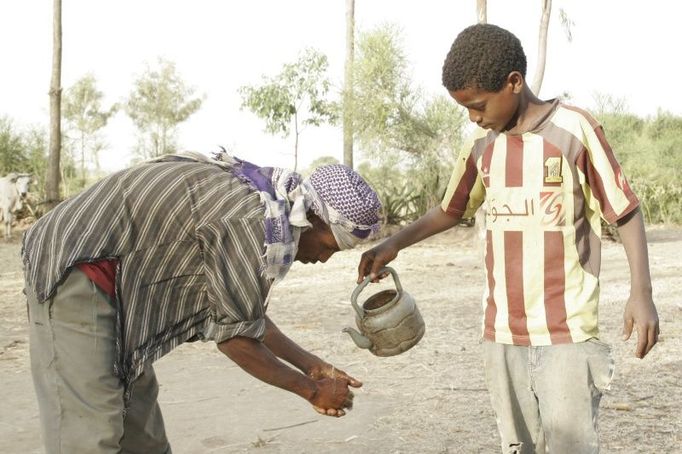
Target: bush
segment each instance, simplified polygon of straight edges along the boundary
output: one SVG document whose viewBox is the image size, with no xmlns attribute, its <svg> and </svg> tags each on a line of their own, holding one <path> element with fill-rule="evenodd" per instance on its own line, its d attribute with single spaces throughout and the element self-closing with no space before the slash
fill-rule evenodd
<svg viewBox="0 0 682 454">
<path fill-rule="evenodd" d="M 674 181 L 664 182 L 647 182 L 636 179 L 631 182 L 633 189 L 640 199 L 642 212 L 647 223 L 682 224 L 682 185 Z"/>
<path fill-rule="evenodd" d="M 446 165 L 434 162 L 427 163 L 423 162 L 409 166 L 402 167 L 396 163 L 381 163 L 374 166 L 367 162 L 363 162 L 358 168 L 358 172 L 365 178 L 378 194 L 383 206 L 382 223 L 392 225 L 403 225 L 417 219 L 441 201 L 451 168 Z"/>
<path fill-rule="evenodd" d="M 619 110 L 600 112 L 597 117 L 604 127 L 607 137 L 629 180 L 633 189 L 641 201 L 641 210 L 647 223 L 682 224 L 682 186 L 679 182 L 682 175 L 682 118 L 660 110 L 656 116 L 643 119 Z"/>
</svg>

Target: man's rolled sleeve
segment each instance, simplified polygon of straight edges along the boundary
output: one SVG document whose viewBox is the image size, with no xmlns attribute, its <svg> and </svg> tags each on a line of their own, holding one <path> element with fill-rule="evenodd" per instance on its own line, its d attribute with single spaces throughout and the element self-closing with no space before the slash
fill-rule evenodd
<svg viewBox="0 0 682 454">
<path fill-rule="evenodd" d="M 264 232 L 262 218 L 224 218 L 201 227 L 197 231 L 201 242 L 207 283 L 207 291 L 211 309 L 211 321 L 206 337 L 219 343 L 235 336 L 244 336 L 262 341 L 265 331 L 265 319 L 266 303 L 271 284 L 271 280 L 265 278 L 262 272 L 264 248 Z"/>
<path fill-rule="evenodd" d="M 262 342 L 265 331 L 265 319 L 262 318 L 254 321 L 245 321 L 230 323 L 226 323 L 214 322 L 210 324 L 206 337 L 219 343 L 237 336 L 248 337 Z"/>
</svg>

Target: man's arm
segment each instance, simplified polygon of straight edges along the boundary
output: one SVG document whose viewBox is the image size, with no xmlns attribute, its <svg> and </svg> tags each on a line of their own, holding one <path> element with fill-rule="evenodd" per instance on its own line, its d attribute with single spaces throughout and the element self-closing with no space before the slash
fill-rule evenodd
<svg viewBox="0 0 682 454">
<path fill-rule="evenodd" d="M 643 220 L 641 212 L 638 208 L 617 223 L 618 232 L 626 253 L 630 269 L 631 290 L 630 295 L 624 311 L 624 318 L 623 339 L 626 340 L 630 338 L 634 326 L 637 332 L 638 338 L 635 355 L 639 358 L 643 358 L 653 347 L 658 342 L 659 328 L 659 322 L 657 312 L 652 297 L 652 290 L 649 266 L 647 245 Z"/>
<path fill-rule="evenodd" d="M 352 408 L 352 394 L 348 388 L 349 381 L 342 377 L 326 378 L 315 380 L 292 369 L 283 363 L 263 344 L 257 340 L 245 337 L 238 336 L 229 339 L 218 344 L 218 349 L 232 360 L 244 370 L 259 380 L 299 395 L 311 403 L 319 413 L 321 408 L 327 410 L 325 413 L 332 416 L 341 416 L 345 414 L 344 408 Z"/>
<path fill-rule="evenodd" d="M 358 284 L 365 278 L 368 274 L 373 281 L 377 280 L 379 270 L 397 257 L 399 251 L 409 246 L 425 239 L 433 235 L 444 231 L 457 225 L 461 217 L 447 214 L 439 205 L 430 210 L 423 216 L 377 246 L 363 253 L 358 268 Z"/>
<path fill-rule="evenodd" d="M 294 366 L 313 379 L 330 378 L 342 378 L 348 381 L 350 386 L 357 387 L 363 386 L 361 382 L 342 371 L 327 363 L 323 360 L 302 348 L 282 332 L 279 329 L 270 318 L 266 316 L 266 327 L 264 343 L 267 348 L 278 357 L 286 361 Z"/>
</svg>

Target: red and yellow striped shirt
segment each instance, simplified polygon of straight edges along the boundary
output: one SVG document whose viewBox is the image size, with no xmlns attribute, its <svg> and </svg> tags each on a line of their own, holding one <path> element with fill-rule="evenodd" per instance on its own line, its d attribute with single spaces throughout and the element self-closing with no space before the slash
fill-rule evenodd
<svg viewBox="0 0 682 454">
<path fill-rule="evenodd" d="M 483 337 L 499 343 L 521 345 L 547 345 L 582 341 L 598 335 L 598 317 L 601 217 L 611 224 L 634 210 L 640 204 L 629 186 L 599 123 L 586 112 L 554 101 L 554 108 L 527 132 L 519 135 L 503 134 L 479 130 L 459 157 L 441 206 L 447 213 L 471 217 L 483 203 L 486 215 L 485 269 L 487 285 L 483 298 Z"/>
</svg>

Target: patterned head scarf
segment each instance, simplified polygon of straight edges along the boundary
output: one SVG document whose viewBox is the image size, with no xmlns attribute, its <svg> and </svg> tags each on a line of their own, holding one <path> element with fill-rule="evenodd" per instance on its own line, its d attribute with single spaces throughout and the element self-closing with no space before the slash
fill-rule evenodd
<svg viewBox="0 0 682 454">
<path fill-rule="evenodd" d="M 366 238 L 372 233 L 377 231 L 379 227 L 379 212 L 382 206 L 376 194 L 360 175 L 347 166 L 337 164 L 320 166 L 307 178 L 300 183 L 296 189 L 288 193 L 289 200 L 293 202 L 296 209 L 296 199 L 303 196 L 303 204 L 307 211 L 311 209 L 319 217 L 330 226 L 340 250 L 351 249 L 361 240 Z"/>
<path fill-rule="evenodd" d="M 329 226 L 341 250 L 349 249 L 379 230 L 381 204 L 376 193 L 360 175 L 347 166 L 339 164 L 320 166 L 305 180 L 299 174 L 282 168 L 260 167 L 228 155 L 223 152 L 214 156 L 216 160 L 229 163 L 235 175 L 259 191 L 265 207 L 265 275 L 278 280 L 285 276 L 295 258 L 301 231 L 313 226 L 306 218 L 310 209 Z"/>
</svg>

